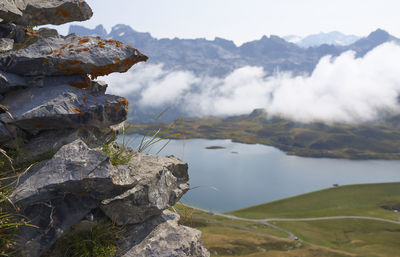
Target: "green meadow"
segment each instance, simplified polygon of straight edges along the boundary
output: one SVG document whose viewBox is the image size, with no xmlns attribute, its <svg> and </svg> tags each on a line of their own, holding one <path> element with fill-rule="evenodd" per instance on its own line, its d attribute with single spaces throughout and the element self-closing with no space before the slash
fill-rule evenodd
<svg viewBox="0 0 400 257">
<path fill-rule="evenodd" d="M 342 186 L 327 189 L 231 212 L 223 215 L 232 215 L 236 217 L 255 220 L 241 220 L 179 205 L 175 206 L 175 210 L 181 215 L 181 223 L 198 229 L 202 231 L 202 240 L 213 256 L 280 257 L 293 257 L 297 256 L 306 257 L 342 257 L 346 256 L 367 257 L 393 257 L 400 256 L 400 224 L 392 223 L 390 221 L 400 222 L 400 213 L 393 211 L 396 209 L 400 210 L 400 183 L 383 183 L 381 184 L 370 184 Z M 278 218 L 314 218 L 317 217 L 333 217 L 329 220 L 287 221 L 272 220 L 265 224 L 257 219 Z M 359 216 L 388 219 L 389 222 L 373 220 L 333 218 L 336 216 Z M 297 238 L 290 238 L 288 234 L 269 225 L 292 232 Z"/>
</svg>

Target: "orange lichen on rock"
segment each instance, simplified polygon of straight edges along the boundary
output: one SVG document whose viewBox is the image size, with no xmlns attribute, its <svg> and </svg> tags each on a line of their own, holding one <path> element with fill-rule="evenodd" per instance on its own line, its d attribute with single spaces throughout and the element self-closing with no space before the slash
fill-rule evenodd
<svg viewBox="0 0 400 257">
<path fill-rule="evenodd" d="M 87 47 L 79 49 L 72 49 L 69 51 L 81 52 L 85 51 L 89 51 L 89 48 Z"/>
<path fill-rule="evenodd" d="M 117 47 L 121 47 L 122 45 L 123 44 L 119 41 L 115 41 Z"/>
<path fill-rule="evenodd" d="M 90 41 L 90 38 L 83 38 L 85 39 L 81 39 L 78 43 L 80 45 L 86 43 Z"/>
<path fill-rule="evenodd" d="M 123 100 L 117 102 L 116 105 L 118 107 L 124 106 L 127 111 L 129 107 L 129 101 L 124 97 L 120 98 Z"/>
<path fill-rule="evenodd" d="M 71 110 L 77 114 L 78 114 L 82 115 L 83 113 L 83 111 L 81 109 L 77 108 L 70 107 Z"/>
<path fill-rule="evenodd" d="M 69 45 L 70 50 L 73 46 L 74 48 L 74 44 L 70 44 L 72 45 Z"/>
<path fill-rule="evenodd" d="M 67 74 L 85 74 L 85 70 L 81 68 L 77 67 L 70 67 Z"/>
<path fill-rule="evenodd" d="M 105 47 L 105 43 L 103 41 L 99 41 L 97 45 L 95 46 L 103 48 Z"/>
<path fill-rule="evenodd" d="M 70 12 L 63 8 L 56 8 L 56 10 L 54 14 L 54 16 L 56 16 L 60 15 L 66 18 L 67 18 L 71 16 Z"/>
<path fill-rule="evenodd" d="M 124 105 L 128 107 L 129 105 L 129 101 L 124 97 L 122 97 L 122 99 L 124 103 Z"/>
<path fill-rule="evenodd" d="M 126 48 L 133 50 L 137 50 L 135 48 L 129 45 L 126 45 Z"/>
<path fill-rule="evenodd" d="M 90 74 L 92 80 L 93 80 L 100 76 L 104 76 L 114 72 L 125 72 L 130 69 L 133 65 L 139 62 L 146 61 L 147 61 L 148 57 L 146 56 L 142 56 L 137 58 L 133 57 L 129 57 L 121 61 L 115 63 L 102 66 L 97 66 L 92 68 Z"/>
<path fill-rule="evenodd" d="M 85 89 L 89 87 L 90 87 L 91 82 L 90 78 L 86 75 L 85 76 L 85 81 L 69 82 L 67 83 L 70 85 L 77 88 L 81 89 Z M 82 98 L 85 104 L 86 104 L 86 98 Z"/>
<path fill-rule="evenodd" d="M 86 97 L 82 96 L 81 97 L 81 98 L 85 105 L 87 105 L 87 101 Z"/>
<path fill-rule="evenodd" d="M 82 63 L 82 62 L 76 59 L 72 60 L 66 60 L 67 63 L 71 65 L 74 65 Z"/>
<path fill-rule="evenodd" d="M 129 104 L 128 100 L 124 97 L 120 98 L 123 100 L 119 101 L 118 101 L 116 105 L 119 107 L 122 106 L 128 106 Z"/>
<path fill-rule="evenodd" d="M 44 63 L 49 64 L 49 60 L 47 58 L 46 60 L 45 58 Z"/>
</svg>

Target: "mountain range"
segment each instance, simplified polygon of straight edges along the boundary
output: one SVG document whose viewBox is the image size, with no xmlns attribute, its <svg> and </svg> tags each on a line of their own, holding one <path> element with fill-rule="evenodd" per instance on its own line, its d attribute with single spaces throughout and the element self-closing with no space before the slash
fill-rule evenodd
<svg viewBox="0 0 400 257">
<path fill-rule="evenodd" d="M 223 77 L 238 68 L 245 66 L 260 66 L 270 74 L 279 71 L 288 71 L 294 74 L 311 74 L 321 57 L 328 55 L 337 56 L 346 51 L 352 50 L 356 52 L 356 57 L 361 57 L 380 44 L 391 41 L 400 42 L 400 40 L 383 30 L 378 29 L 367 36 L 347 45 L 324 44 L 305 48 L 274 35 L 264 36 L 260 39 L 248 42 L 238 46 L 232 41 L 218 37 L 213 40 L 207 40 L 203 38 L 195 39 L 169 39 L 165 38 L 157 39 L 147 32 L 139 32 L 126 25 L 118 24 L 108 33 L 101 24 L 94 29 L 90 29 L 76 25 L 70 26 L 69 33 L 74 33 L 79 35 L 98 36 L 120 41 L 133 46 L 139 49 L 150 58 L 148 63 L 163 63 L 165 69 L 178 70 L 187 70 L 199 75 Z"/>
</svg>

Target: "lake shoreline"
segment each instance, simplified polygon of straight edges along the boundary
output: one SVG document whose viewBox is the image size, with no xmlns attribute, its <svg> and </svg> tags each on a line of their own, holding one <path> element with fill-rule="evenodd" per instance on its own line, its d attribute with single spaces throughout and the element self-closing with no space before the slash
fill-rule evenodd
<svg viewBox="0 0 400 257">
<path fill-rule="evenodd" d="M 191 188 L 197 188 L 190 190 L 183 199 L 184 203 L 213 211 L 227 212 L 255 205 L 282 199 L 331 187 L 335 184 L 339 185 L 394 182 L 400 181 L 400 161 L 392 160 L 359 160 L 320 158 L 307 158 L 289 155 L 276 148 L 259 144 L 247 144 L 232 142 L 232 140 L 206 139 L 172 139 L 160 154 L 165 155 L 173 155 L 188 163 Z M 142 135 L 126 135 L 125 142 L 132 141 L 132 146 L 138 146 L 142 138 Z M 204 149 L 209 146 L 221 146 L 226 149 L 214 150 Z M 154 146 L 152 151 L 157 152 L 166 142 Z M 240 154 L 232 154 L 233 151 Z"/>
<path fill-rule="evenodd" d="M 259 118 L 254 120 L 245 115 L 226 119 L 212 118 L 206 120 L 189 118 L 176 121 L 173 125 L 164 123 L 153 124 L 143 123 L 130 124 L 125 133 L 132 134 L 145 134 L 155 128 L 164 131 L 174 139 L 229 139 L 235 142 L 249 144 L 259 144 L 276 147 L 287 154 L 304 157 L 361 160 L 400 160 L 400 134 L 397 127 L 391 124 L 362 125 L 352 126 L 343 124 L 329 125 L 320 123 L 298 124 L 284 119 L 268 120 Z"/>
</svg>

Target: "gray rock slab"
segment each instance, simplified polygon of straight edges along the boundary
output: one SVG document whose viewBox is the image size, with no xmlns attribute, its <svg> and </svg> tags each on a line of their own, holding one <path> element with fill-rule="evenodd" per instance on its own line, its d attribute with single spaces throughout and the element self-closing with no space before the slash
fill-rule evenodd
<svg viewBox="0 0 400 257">
<path fill-rule="evenodd" d="M 110 164 L 108 156 L 89 148 L 82 140 L 78 139 L 71 143 L 62 147 L 50 160 L 42 162 L 36 166 L 25 176 L 21 178 L 20 182 L 11 195 L 10 200 L 21 208 L 25 208 L 37 202 L 49 200 L 60 194 L 74 194 L 83 195 L 98 200 L 107 200 L 108 204 L 102 203 L 108 217 L 116 218 L 117 223 L 123 221 L 142 221 L 160 213 L 165 209 L 174 204 L 189 187 L 185 178 L 175 177 L 180 172 L 173 172 L 177 169 L 187 169 L 187 165 L 173 157 L 161 157 L 135 153 L 129 164 L 116 166 Z M 117 205 L 123 209 L 115 209 Z M 147 190 L 140 190 L 146 186 Z M 114 206 L 114 210 L 110 209 Z"/>
<path fill-rule="evenodd" d="M 200 240 L 201 232 L 197 230 L 183 226 L 178 225 L 179 216 L 176 214 L 165 210 L 164 213 L 139 225 L 133 226 L 127 226 L 123 241 L 120 242 L 118 246 L 119 251 L 117 256 L 122 257 L 198 257 L 208 257 L 210 256 L 209 252 L 205 249 Z"/>
<path fill-rule="evenodd" d="M 38 227 L 36 228 L 25 226 L 21 226 L 18 231 L 17 240 L 17 250 L 20 252 L 15 256 L 28 257 L 39 257 L 56 242 L 57 239 L 73 225 L 81 220 L 93 209 L 98 205 L 97 201 L 85 196 L 78 196 L 70 194 L 63 194 L 55 197 L 50 200 L 35 203 L 22 210 L 22 214 L 31 222 L 29 223 Z"/>
<path fill-rule="evenodd" d="M 136 49 L 132 47 L 113 40 L 104 40 L 98 37 L 83 37 L 72 34 L 66 37 L 50 37 L 48 38 L 38 37 L 36 41 L 22 49 L 5 53 L 0 53 L 0 70 L 18 74 L 25 76 L 33 76 L 44 75 L 48 76 L 55 75 L 90 74 L 93 78 L 106 75 L 115 72 L 125 72 L 135 64 L 142 61 L 146 61 L 148 58 Z"/>
<path fill-rule="evenodd" d="M 22 77 L 18 75 L 10 73 L 0 71 L 0 93 L 4 93 L 16 88 L 20 87 L 24 87 L 28 85 L 27 84 L 26 80 Z"/>
<path fill-rule="evenodd" d="M 97 94 L 105 94 L 106 90 L 107 90 L 108 84 L 106 82 L 102 81 L 92 81 L 91 83 L 90 92 Z"/>
<path fill-rule="evenodd" d="M 14 41 L 13 39 L 5 38 L 0 38 L 0 52 L 4 52 L 12 50 L 14 45 Z"/>
<path fill-rule="evenodd" d="M 4 0 L 0 5 L 0 19 L 1 19 L 7 22 L 12 22 L 19 25 L 30 26 L 35 26 L 49 24 L 58 25 L 73 21 L 82 21 L 90 19 L 94 13 L 86 2 L 81 0 L 45 0 L 47 1 L 39 0 Z"/>
<path fill-rule="evenodd" d="M 15 189 L 10 197 L 11 201 L 21 207 L 25 208 L 36 202 L 48 200 L 60 194 L 67 193 L 83 195 L 96 199 L 101 200 L 121 194 L 133 185 L 118 185 L 113 182 L 113 177 L 116 173 L 116 169 L 109 163 L 109 158 L 105 155 L 97 151 L 88 148 L 83 141 L 79 139 L 69 144 L 64 146 L 54 155 L 52 159 L 43 162 L 33 168 L 27 175 L 22 178 L 21 182 Z"/>
<path fill-rule="evenodd" d="M 12 139 L 12 135 L 10 133 L 6 128 L 3 123 L 0 122 L 0 143 L 2 143 L 7 141 L 11 139 Z"/>
<path fill-rule="evenodd" d="M 2 21 L 9 21 L 12 17 L 17 18 L 22 16 L 21 8 L 22 9 L 24 9 L 25 5 L 24 0 L 5 0 L 0 3 L 0 19 L 2 19 Z"/>
<path fill-rule="evenodd" d="M 119 177 L 119 183 L 123 184 L 127 183 L 136 185 L 133 188 L 116 197 L 109 199 L 103 201 L 101 207 L 105 214 L 119 225 L 140 223 L 152 216 L 158 215 L 164 210 L 172 206 L 180 200 L 181 196 L 189 190 L 188 177 L 188 168 L 187 164 L 172 156 L 162 157 L 146 154 L 135 154 L 129 164 L 117 166 L 120 174 L 126 174 Z"/>
<path fill-rule="evenodd" d="M 5 24 L 0 24 L 0 38 L 13 38 L 16 32 L 16 26 L 15 24 L 7 23 Z"/>
<path fill-rule="evenodd" d="M 61 147 L 74 141 L 80 138 L 78 129 L 71 129 L 67 130 L 56 130 L 44 131 L 33 137 L 28 140 L 16 148 L 18 155 L 14 159 L 14 165 L 17 166 L 21 164 L 28 163 L 33 163 L 47 159 L 51 158 Z"/>
<path fill-rule="evenodd" d="M 122 122 L 127 118 L 128 104 L 127 99 L 111 95 L 94 94 L 67 84 L 68 83 L 73 84 L 82 82 L 82 77 L 70 76 L 68 77 L 46 77 L 43 81 L 43 87 L 30 87 L 25 89 L 17 90 L 7 93 L 0 103 L 7 107 L 14 118 L 13 120 L 5 113 L 0 114 L 0 121 L 10 124 L 14 124 L 32 134 L 45 130 L 91 127 L 100 128 L 105 128 Z"/>
<path fill-rule="evenodd" d="M 39 35 L 39 36 L 44 38 L 57 37 L 59 36 L 58 31 L 55 29 L 46 28 L 42 28 L 35 32 Z"/>
</svg>

